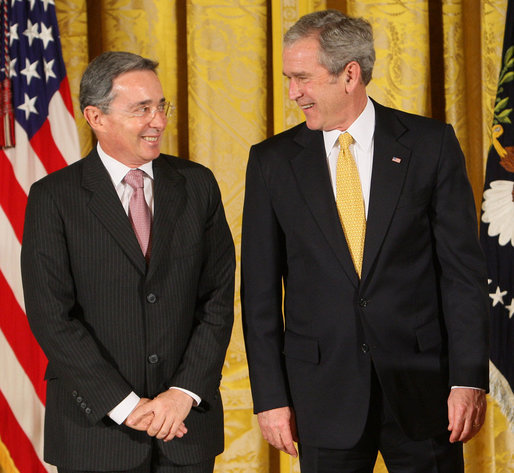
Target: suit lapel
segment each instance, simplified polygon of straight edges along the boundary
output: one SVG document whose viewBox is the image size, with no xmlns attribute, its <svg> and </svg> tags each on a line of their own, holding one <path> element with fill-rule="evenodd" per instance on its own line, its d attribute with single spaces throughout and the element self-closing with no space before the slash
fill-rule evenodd
<svg viewBox="0 0 514 473">
<path fill-rule="evenodd" d="M 150 277 L 159 263 L 163 258 L 163 252 L 169 252 L 169 246 L 172 240 L 172 236 L 176 228 L 178 217 L 183 211 L 186 202 L 185 183 L 185 178 L 175 170 L 170 160 L 162 156 L 153 161 L 154 179 L 154 220 L 152 226 L 152 251 L 150 261 L 148 277 Z"/>
<path fill-rule="evenodd" d="M 410 156 L 410 149 L 401 144 L 399 139 L 407 130 L 394 113 L 374 102 L 376 114 L 376 122 L 374 138 L 374 148 L 373 165 L 364 254 L 362 276 L 363 281 L 369 273 L 377 256 L 388 229 L 401 192 L 408 168 Z"/>
<path fill-rule="evenodd" d="M 305 125 L 300 130 L 295 140 L 303 149 L 291 159 L 291 164 L 300 189 L 305 198 L 307 205 L 310 209 L 314 218 L 349 278 L 354 284 L 358 285 L 358 278 L 356 274 L 339 218 L 331 183 L 327 164 L 322 132 L 309 130 Z"/>
<path fill-rule="evenodd" d="M 139 271 L 144 274 L 146 271 L 146 262 L 139 245 L 129 220 L 125 212 L 108 173 L 94 149 L 84 160 L 82 185 L 92 193 L 88 206 L 91 211 L 98 219 L 111 235 Z"/>
</svg>

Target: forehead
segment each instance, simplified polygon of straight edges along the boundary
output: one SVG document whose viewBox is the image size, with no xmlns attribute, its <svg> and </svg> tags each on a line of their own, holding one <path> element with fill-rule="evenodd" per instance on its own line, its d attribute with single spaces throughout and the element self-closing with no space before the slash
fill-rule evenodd
<svg viewBox="0 0 514 473">
<path fill-rule="evenodd" d="M 137 103 L 143 101 L 149 101 L 154 100 L 158 101 L 163 97 L 162 87 L 157 75 L 152 71 L 146 69 L 141 71 L 132 71 L 121 74 L 113 80 L 113 91 L 115 94 L 115 100 L 126 100 Z"/>
<path fill-rule="evenodd" d="M 284 73 L 290 72 L 295 73 L 299 72 L 303 69 L 308 69 L 316 67 L 323 67 L 319 62 L 319 40 L 315 37 L 306 37 L 298 40 L 292 44 L 284 48 L 283 55 Z"/>
</svg>

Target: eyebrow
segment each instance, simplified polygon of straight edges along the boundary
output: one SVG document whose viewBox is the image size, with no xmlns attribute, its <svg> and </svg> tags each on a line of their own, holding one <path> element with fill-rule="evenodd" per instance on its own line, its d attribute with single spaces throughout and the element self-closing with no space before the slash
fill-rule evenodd
<svg viewBox="0 0 514 473">
<path fill-rule="evenodd" d="M 140 106 L 149 105 L 153 102 L 152 101 L 151 99 L 147 99 L 142 101 L 130 104 L 129 103 L 129 108 L 137 107 Z M 166 102 L 166 101 L 165 97 L 163 97 L 159 100 L 159 104 L 162 103 Z"/>
<path fill-rule="evenodd" d="M 293 72 L 289 75 L 284 72 L 286 71 L 282 71 L 282 75 L 287 78 L 296 77 L 306 77 L 310 75 L 310 74 L 304 71 L 301 71 Z"/>
</svg>

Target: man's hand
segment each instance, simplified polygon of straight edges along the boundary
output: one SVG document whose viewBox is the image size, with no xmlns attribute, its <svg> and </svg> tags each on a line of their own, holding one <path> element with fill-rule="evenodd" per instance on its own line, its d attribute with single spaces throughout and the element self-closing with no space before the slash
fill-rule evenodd
<svg viewBox="0 0 514 473">
<path fill-rule="evenodd" d="M 166 442 L 172 440 L 175 436 L 181 438 L 187 433 L 187 429 L 183 422 L 189 413 L 193 403 L 193 399 L 188 394 L 176 389 L 170 389 L 162 393 L 152 400 L 137 405 L 125 422 L 129 427 L 142 426 L 150 416 L 151 421 L 148 424 L 146 430 L 149 436 L 164 440 Z"/>
<path fill-rule="evenodd" d="M 133 429 L 141 431 L 146 431 L 150 425 L 153 419 L 153 412 L 149 412 L 147 415 L 139 417 L 138 420 L 132 417 L 133 412 L 137 410 L 141 406 L 151 401 L 147 398 L 140 398 L 138 403 L 132 412 L 127 418 L 124 422 L 124 424 Z"/>
<path fill-rule="evenodd" d="M 297 458 L 298 453 L 294 445 L 293 441 L 298 441 L 296 427 L 294 412 L 290 407 L 283 407 L 257 413 L 257 416 L 263 437 L 272 445 L 276 448 Z"/>
<path fill-rule="evenodd" d="M 468 388 L 453 388 L 450 393 L 448 400 L 448 412 L 449 424 L 448 429 L 451 433 L 449 441 L 453 443 L 459 441 L 466 442 L 478 433 L 485 420 L 486 407 L 487 407 L 485 391 L 481 390 Z"/>
</svg>

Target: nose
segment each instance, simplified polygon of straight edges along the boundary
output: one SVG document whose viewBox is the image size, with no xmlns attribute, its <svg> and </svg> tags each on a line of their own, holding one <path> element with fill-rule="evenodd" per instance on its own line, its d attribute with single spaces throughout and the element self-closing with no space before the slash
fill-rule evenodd
<svg viewBox="0 0 514 473">
<path fill-rule="evenodd" d="M 162 111 L 160 111 L 156 108 L 154 108 L 151 113 L 152 113 L 151 118 L 149 125 L 154 128 L 160 129 L 164 129 L 165 128 L 167 123 L 167 119 L 166 114 Z"/>
<path fill-rule="evenodd" d="M 291 78 L 289 81 L 289 99 L 294 101 L 298 99 L 302 94 L 295 78 Z"/>
</svg>

